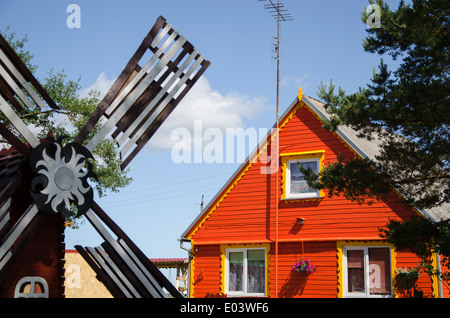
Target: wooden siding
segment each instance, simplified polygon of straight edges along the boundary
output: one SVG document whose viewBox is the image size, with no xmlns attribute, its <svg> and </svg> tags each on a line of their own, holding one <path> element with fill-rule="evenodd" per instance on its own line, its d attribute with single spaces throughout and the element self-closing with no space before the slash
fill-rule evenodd
<svg viewBox="0 0 450 318">
<path fill-rule="evenodd" d="M 404 267 L 410 268 L 418 266 L 419 261 L 416 255 L 410 252 L 401 250 L 396 252 L 396 267 L 399 268 L 406 268 Z M 425 273 L 421 272 L 417 284 L 418 288 L 423 291 L 425 296 L 429 297 L 432 296 L 437 297 L 440 290 L 434 290 L 433 285 L 433 280 Z"/>
<path fill-rule="evenodd" d="M 337 259 L 336 242 L 306 242 L 302 244 L 300 241 L 293 243 L 285 243 L 279 244 L 278 263 L 278 297 L 283 298 L 294 298 L 305 297 L 312 298 L 316 297 L 325 298 L 334 298 L 337 294 Z M 316 272 L 309 274 L 301 274 L 291 269 L 293 264 L 301 260 L 302 258 L 310 260 L 311 264 L 317 267 Z M 271 276 L 270 283 L 271 291 L 270 295 L 275 297 L 275 271 L 271 270 Z M 271 255 L 270 264 L 271 262 L 271 269 L 274 269 L 275 259 L 275 255 Z"/>
<path fill-rule="evenodd" d="M 381 240 L 379 229 L 385 226 L 391 219 L 408 220 L 416 211 L 400 203 L 398 194 L 394 192 L 382 201 L 376 201 L 369 204 L 359 204 L 348 200 L 341 196 L 328 197 L 327 190 L 324 197 L 318 200 L 281 200 L 283 176 L 281 165 L 277 174 L 263 174 L 260 169 L 268 166 L 257 160 L 247 164 L 185 236 L 193 241 L 194 255 L 191 279 L 191 297 L 203 297 L 221 294 L 220 244 L 271 243 L 269 285 L 270 297 L 338 297 L 338 273 L 337 241 L 347 240 L 354 241 Z M 356 155 L 350 147 L 335 134 L 324 129 L 320 120 L 302 101 L 282 120 L 280 136 L 280 154 L 324 151 L 324 165 L 334 162 L 340 153 L 349 159 Z M 305 277 L 291 270 L 291 266 L 301 258 L 301 245 L 305 257 L 310 259 L 319 268 L 316 272 Z M 413 254 L 397 252 L 398 266 L 416 266 L 418 261 Z M 431 279 L 423 273 L 418 286 L 429 296 L 433 293 Z M 299 217 L 305 219 L 305 223 L 300 225 L 296 222 Z"/>
<path fill-rule="evenodd" d="M 351 202 L 341 196 L 327 197 L 327 192 L 322 200 L 309 202 L 301 200 L 295 202 L 281 201 L 276 198 L 276 186 L 279 185 L 278 196 L 281 197 L 281 186 L 283 171 L 278 174 L 261 174 L 260 168 L 266 166 L 258 160 L 241 176 L 236 186 L 229 190 L 224 199 L 217 205 L 213 207 L 199 228 L 191 236 L 197 243 L 219 241 L 235 243 L 246 241 L 275 241 L 275 219 L 278 218 L 278 240 L 298 240 L 355 238 L 368 239 L 377 239 L 379 234 L 378 228 L 384 226 L 391 218 L 406 220 L 410 217 L 412 211 L 397 201 L 398 197 L 394 192 L 385 202 L 375 202 L 370 205 Z M 282 129 L 280 136 L 280 153 L 303 152 L 317 150 L 325 150 L 324 164 L 335 161 L 340 152 L 348 158 L 355 156 L 350 149 L 332 133 L 322 128 L 321 123 L 307 108 L 299 108 L 287 125 Z M 305 218 L 305 224 L 301 226 L 295 223 L 298 217 Z M 278 205 L 278 215 L 276 215 L 276 205 Z M 246 232 L 245 239 L 241 234 Z"/>
<path fill-rule="evenodd" d="M 336 298 L 343 287 L 339 285 L 339 266 L 337 245 L 336 241 L 322 242 L 293 242 L 279 243 L 278 250 L 278 257 L 275 256 L 275 246 L 271 243 L 269 262 L 269 292 L 267 296 L 283 298 Z M 223 284 L 224 280 L 221 262 L 221 245 L 200 245 L 193 248 L 195 252 L 191 275 L 191 297 L 199 298 L 210 297 L 226 297 Z M 396 267 L 409 268 L 418 266 L 418 258 L 413 254 L 407 251 L 395 251 L 395 259 L 393 263 Z M 438 288 L 434 288 L 433 280 L 422 272 L 416 286 L 423 292 L 425 297 L 437 297 L 439 292 Z M 292 265 L 302 259 L 309 259 L 312 264 L 318 268 L 311 274 L 301 274 L 291 269 Z M 444 296 L 449 296 L 445 294 L 449 289 L 444 288 Z M 278 277 L 274 274 L 278 267 Z M 395 292 L 395 279 L 392 283 Z M 353 241 L 348 244 L 352 245 Z"/>
<path fill-rule="evenodd" d="M 192 267 L 190 276 L 191 282 L 190 293 L 196 297 L 218 297 L 221 293 L 221 253 L 219 245 L 194 246 L 194 260 L 191 264 Z"/>
</svg>

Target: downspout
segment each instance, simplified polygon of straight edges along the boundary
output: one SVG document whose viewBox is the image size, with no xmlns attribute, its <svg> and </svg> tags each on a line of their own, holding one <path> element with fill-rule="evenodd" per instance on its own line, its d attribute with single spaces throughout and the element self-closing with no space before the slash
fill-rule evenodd
<svg viewBox="0 0 450 318">
<path fill-rule="evenodd" d="M 441 264 L 440 253 L 438 252 L 436 252 L 436 263 L 437 271 L 439 272 L 439 276 L 437 277 L 438 281 L 439 293 L 439 298 L 443 298 L 442 280 L 441 274 Z"/>
<path fill-rule="evenodd" d="M 277 134 L 276 138 L 277 138 L 276 142 L 277 146 L 276 151 L 276 158 L 277 162 L 276 169 L 277 169 L 276 176 L 276 180 L 275 185 L 276 189 L 275 208 L 275 298 L 278 298 L 278 205 L 279 195 L 278 191 L 279 185 L 278 179 L 279 181 L 279 154 L 278 156 L 279 150 L 279 143 L 278 145 L 279 139 L 279 132 L 278 127 L 279 129 L 278 122 L 277 123 Z"/>
<path fill-rule="evenodd" d="M 180 243 L 180 248 L 188 252 L 188 261 L 187 280 L 187 284 L 186 289 L 187 287 L 187 294 L 189 298 L 190 296 L 190 288 L 191 276 L 190 278 L 191 270 L 191 261 L 193 258 L 192 252 L 191 249 L 184 246 L 183 245 L 184 242 L 191 243 L 191 240 L 188 240 L 183 238 L 179 238 L 178 240 Z"/>
</svg>

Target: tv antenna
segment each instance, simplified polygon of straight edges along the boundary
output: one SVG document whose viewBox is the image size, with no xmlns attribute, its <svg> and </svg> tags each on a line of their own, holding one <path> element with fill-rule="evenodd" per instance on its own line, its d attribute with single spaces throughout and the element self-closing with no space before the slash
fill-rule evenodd
<svg viewBox="0 0 450 318">
<path fill-rule="evenodd" d="M 276 151 L 276 160 L 278 160 L 279 148 L 278 133 L 279 135 L 279 94 L 280 72 L 280 26 L 281 22 L 293 21 L 293 18 L 283 4 L 279 0 L 275 3 L 271 0 L 258 0 L 261 2 L 265 2 L 264 8 L 268 10 L 275 19 L 277 23 L 277 35 L 275 38 L 276 41 L 275 46 L 275 58 L 277 62 L 277 71 L 276 94 L 276 138 L 273 140 Z M 278 295 L 278 205 L 276 205 L 275 210 L 275 267 L 275 297 L 279 296 Z M 278 180 L 279 169 L 277 164 L 276 167 L 276 180 Z M 278 187 L 276 187 L 275 193 L 275 197 L 278 198 Z M 271 155 L 274 156 L 273 152 Z"/>
<path fill-rule="evenodd" d="M 274 51 L 276 55 L 274 57 L 277 62 L 277 83 L 276 104 L 277 104 L 276 109 L 277 129 L 279 122 L 279 93 L 280 71 L 280 26 L 281 22 L 293 21 L 293 18 L 284 5 L 284 4 L 279 1 L 275 2 L 271 0 L 259 0 L 259 2 L 265 2 L 264 9 L 267 9 L 272 16 L 277 22 L 277 36 L 273 38 L 276 40 L 275 47 Z"/>
</svg>

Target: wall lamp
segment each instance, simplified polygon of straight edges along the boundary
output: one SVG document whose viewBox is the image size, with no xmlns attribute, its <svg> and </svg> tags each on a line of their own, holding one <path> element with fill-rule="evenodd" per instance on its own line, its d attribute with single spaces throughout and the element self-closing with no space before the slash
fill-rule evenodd
<svg viewBox="0 0 450 318">
<path fill-rule="evenodd" d="M 303 225 L 304 224 L 306 220 L 305 219 L 300 217 L 301 218 L 297 218 L 296 223 L 297 221 L 297 224 Z"/>
</svg>

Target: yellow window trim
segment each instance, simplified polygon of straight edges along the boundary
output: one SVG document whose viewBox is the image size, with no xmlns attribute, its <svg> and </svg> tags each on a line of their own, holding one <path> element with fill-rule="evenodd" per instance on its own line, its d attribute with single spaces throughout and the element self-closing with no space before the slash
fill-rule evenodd
<svg viewBox="0 0 450 318">
<path fill-rule="evenodd" d="M 269 296 L 269 276 L 270 273 L 269 268 L 270 244 L 271 243 L 259 243 L 257 244 L 228 244 L 220 246 L 221 253 L 220 257 L 221 261 L 220 272 L 220 291 L 221 295 L 226 294 L 225 287 L 226 271 L 225 273 L 226 263 L 226 249 L 248 249 L 261 248 L 265 248 L 265 255 L 266 263 L 265 261 L 266 271 L 266 277 L 265 296 Z"/>
<path fill-rule="evenodd" d="M 287 197 L 287 193 L 286 186 L 288 181 L 286 176 L 287 170 L 287 162 L 291 160 L 317 159 L 319 160 L 319 173 L 323 167 L 323 163 L 325 156 L 325 150 L 316 150 L 314 151 L 301 152 L 291 153 L 284 153 L 280 154 L 281 159 L 282 191 L 281 196 L 281 200 L 283 200 L 287 203 L 293 202 L 297 202 L 301 201 L 304 202 L 320 200 L 325 196 L 323 190 L 319 190 L 319 197 L 315 198 L 293 198 Z"/>
<path fill-rule="evenodd" d="M 436 298 L 440 298 L 441 297 L 440 292 L 440 285 L 438 277 L 435 275 L 434 274 L 431 278 L 432 282 L 432 297 Z M 433 252 L 431 257 L 433 269 L 436 270 L 439 268 L 438 260 L 439 258 L 437 254 L 438 253 Z"/>
<path fill-rule="evenodd" d="M 194 277 L 195 261 L 195 257 L 194 257 L 190 260 L 189 273 L 189 298 L 193 298 L 194 296 Z M 191 243 L 191 254 L 195 256 L 194 247 L 194 241 L 192 238 Z"/>
<path fill-rule="evenodd" d="M 337 244 L 338 270 L 338 297 L 343 299 L 344 295 L 344 279 L 343 256 L 343 250 L 344 246 L 355 247 L 378 247 L 383 246 L 390 247 L 391 253 L 391 273 L 392 289 L 393 297 L 398 297 L 396 287 L 395 271 L 396 269 L 396 254 L 395 247 L 391 244 L 386 242 L 378 241 L 338 241 Z"/>
</svg>

